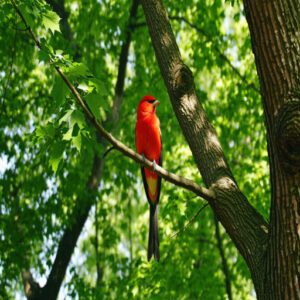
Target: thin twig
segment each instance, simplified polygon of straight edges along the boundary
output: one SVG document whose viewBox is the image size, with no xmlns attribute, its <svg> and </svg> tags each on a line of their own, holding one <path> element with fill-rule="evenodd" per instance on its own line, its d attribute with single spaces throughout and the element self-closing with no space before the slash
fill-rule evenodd
<svg viewBox="0 0 300 300">
<path fill-rule="evenodd" d="M 102 157 L 105 158 L 106 158 L 106 157 L 111 151 L 115 149 L 114 146 L 112 146 L 109 148 L 104 152 Z"/>
<path fill-rule="evenodd" d="M 17 6 L 14 0 L 11 0 L 12 4 L 14 7 L 16 11 L 22 20 L 25 26 L 25 29 L 27 29 L 31 37 L 39 49 L 41 49 L 41 45 L 39 41 L 36 38 L 31 28 L 28 24 L 21 12 Z"/>
<path fill-rule="evenodd" d="M 217 241 L 217 245 L 221 258 L 222 264 L 222 268 L 225 279 L 225 285 L 228 298 L 230 300 L 234 299 L 232 297 L 231 282 L 229 269 L 225 254 L 223 246 L 223 243 L 222 238 L 220 233 L 219 222 L 217 219 L 217 218 L 214 214 L 215 232 Z"/>
<path fill-rule="evenodd" d="M 66 76 L 58 66 L 55 66 L 55 68 L 67 85 L 77 101 L 80 106 L 89 120 L 103 137 L 112 144 L 115 148 L 121 152 L 126 156 L 132 159 L 138 163 L 154 171 L 163 178 L 168 181 L 178 186 L 180 186 L 193 192 L 199 196 L 209 201 L 215 199 L 215 195 L 214 191 L 200 186 L 193 181 L 169 172 L 158 165 L 155 165 L 155 169 L 152 161 L 146 159 L 118 140 L 103 128 L 102 126 L 96 119 L 85 104 L 83 100 L 80 95 L 75 88 L 70 82 Z"/>
<path fill-rule="evenodd" d="M 204 209 L 205 208 L 208 206 L 208 203 L 207 203 L 203 205 L 196 213 L 188 222 L 185 226 L 178 231 L 173 234 L 170 238 L 172 238 L 176 237 L 180 234 L 184 232 L 195 220 Z"/>
<path fill-rule="evenodd" d="M 2 102 L 2 107 L 3 107 L 5 100 L 8 86 L 11 78 L 13 66 L 14 61 L 16 52 L 16 44 L 17 34 L 17 30 L 15 30 L 15 33 L 13 42 L 13 46 L 11 51 L 11 55 L 9 68 L 9 72 L 7 78 L 6 83 L 3 89 Z"/>
</svg>

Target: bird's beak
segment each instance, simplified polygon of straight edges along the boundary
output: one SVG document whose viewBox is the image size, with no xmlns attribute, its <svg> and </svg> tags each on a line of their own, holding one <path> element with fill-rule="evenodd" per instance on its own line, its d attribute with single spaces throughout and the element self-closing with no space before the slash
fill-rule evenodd
<svg viewBox="0 0 300 300">
<path fill-rule="evenodd" d="M 160 103 L 158 100 L 155 100 L 155 102 L 153 104 L 154 107 L 158 106 Z"/>
</svg>

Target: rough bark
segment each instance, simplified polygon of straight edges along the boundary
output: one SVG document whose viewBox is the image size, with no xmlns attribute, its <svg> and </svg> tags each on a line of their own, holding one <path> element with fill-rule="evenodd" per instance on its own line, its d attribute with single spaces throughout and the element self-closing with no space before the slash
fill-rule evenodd
<svg viewBox="0 0 300 300">
<path fill-rule="evenodd" d="M 218 219 L 224 227 L 249 266 L 256 290 L 261 288 L 261 272 L 268 234 L 268 225 L 261 216 L 249 203 L 238 187 L 226 161 L 222 148 L 212 125 L 208 120 L 196 94 L 193 77 L 191 71 L 183 62 L 169 21 L 161 0 L 141 0 L 156 56 L 173 108 L 200 172 L 207 187 L 213 187 L 216 194 L 216 199 L 210 203 Z"/>
<path fill-rule="evenodd" d="M 265 116 L 267 128 L 268 148 L 270 165 L 271 185 L 270 236 L 266 257 L 267 265 L 264 276 L 264 288 L 259 295 L 261 299 L 300 299 L 300 168 L 300 60 L 299 56 L 300 50 L 300 1 L 288 0 L 270 1 L 244 0 L 245 10 L 252 40 L 252 45 L 261 86 Z"/>
</svg>

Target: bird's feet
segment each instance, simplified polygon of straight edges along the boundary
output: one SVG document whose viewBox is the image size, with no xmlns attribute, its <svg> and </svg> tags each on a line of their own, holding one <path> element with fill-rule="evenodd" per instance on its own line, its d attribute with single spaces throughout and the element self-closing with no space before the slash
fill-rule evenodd
<svg viewBox="0 0 300 300">
<path fill-rule="evenodd" d="M 145 158 L 144 153 L 141 154 L 142 158 L 143 164 L 145 164 Z"/>
<path fill-rule="evenodd" d="M 157 166 L 157 164 L 155 160 L 154 159 L 152 162 L 152 168 L 155 173 Z M 141 154 L 143 163 L 145 164 L 146 162 L 144 154 L 143 153 Z"/>
</svg>

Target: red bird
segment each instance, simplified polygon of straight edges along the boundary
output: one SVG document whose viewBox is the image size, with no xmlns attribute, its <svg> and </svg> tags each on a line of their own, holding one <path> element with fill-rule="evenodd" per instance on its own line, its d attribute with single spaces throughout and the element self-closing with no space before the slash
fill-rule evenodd
<svg viewBox="0 0 300 300">
<path fill-rule="evenodd" d="M 162 147 L 160 125 L 159 119 L 156 115 L 156 108 L 159 103 L 154 97 L 149 95 L 143 97 L 139 103 L 137 110 L 136 135 L 136 146 L 137 152 L 153 162 L 155 168 L 155 164 L 162 165 Z M 144 167 L 141 167 L 143 182 L 146 194 L 150 207 L 150 221 L 148 245 L 147 257 L 149 262 L 153 254 L 156 260 L 159 261 L 160 257 L 159 248 L 159 243 L 158 226 L 157 215 L 158 211 L 157 207 L 159 200 L 161 185 L 161 178 L 154 172 Z"/>
</svg>

